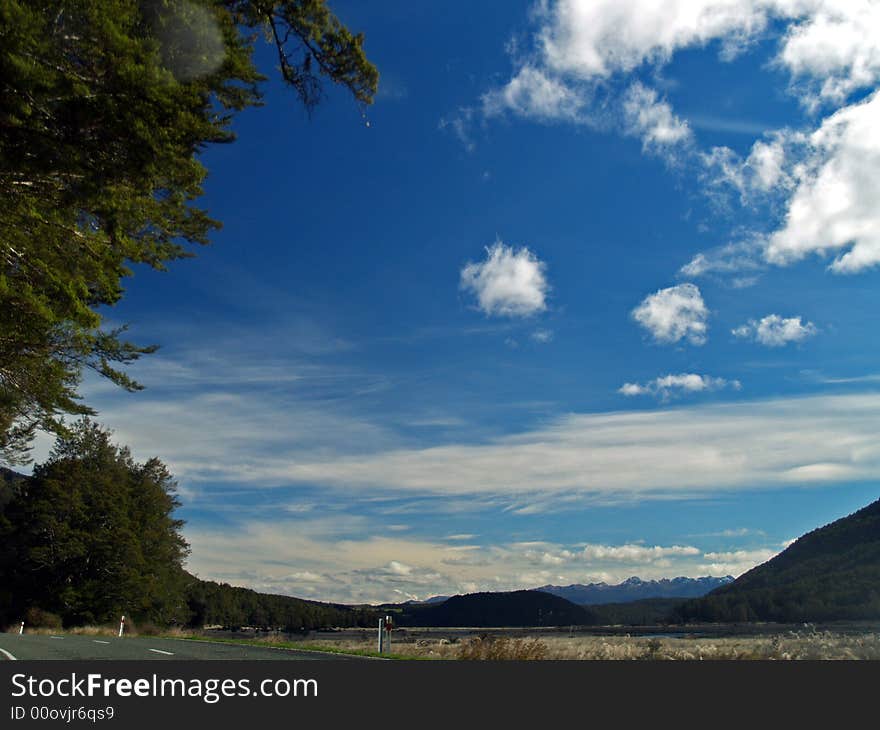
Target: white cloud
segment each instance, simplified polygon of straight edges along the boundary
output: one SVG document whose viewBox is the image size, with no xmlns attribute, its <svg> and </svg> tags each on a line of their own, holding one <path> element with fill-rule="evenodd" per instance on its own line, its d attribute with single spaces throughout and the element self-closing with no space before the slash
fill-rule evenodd
<svg viewBox="0 0 880 730">
<path fill-rule="evenodd" d="M 461 107 L 455 113 L 441 118 L 438 123 L 438 129 L 451 131 L 454 136 L 459 140 L 466 151 L 472 152 L 476 146 L 471 135 L 471 127 L 474 114 L 474 109 L 470 107 Z"/>
<path fill-rule="evenodd" d="M 623 98 L 623 108 L 625 121 L 629 133 L 640 138 L 646 151 L 662 152 L 669 148 L 689 142 L 692 136 L 688 124 L 676 116 L 667 102 L 659 100 L 656 91 L 636 82 L 630 86 Z"/>
<path fill-rule="evenodd" d="M 524 117 L 546 121 L 555 120 L 575 121 L 585 101 L 578 93 L 558 80 L 549 76 L 539 69 L 526 65 L 519 69 L 517 73 L 506 85 L 499 89 L 493 89 L 482 96 L 482 110 L 486 117 L 497 116 L 508 112 Z"/>
<path fill-rule="evenodd" d="M 796 9 L 799 4 L 807 17 L 799 23 L 791 25 L 783 39 L 778 59 L 779 64 L 789 70 L 796 79 L 803 79 L 815 90 L 805 97 L 805 104 L 814 107 L 824 101 L 835 103 L 843 102 L 854 90 L 871 86 L 880 79 L 880 43 L 876 31 L 880 24 L 880 4 L 872 0 L 814 0 L 813 2 L 781 3 Z"/>
<path fill-rule="evenodd" d="M 744 272 L 758 272 L 767 266 L 763 261 L 763 242 L 753 238 L 728 244 L 697 254 L 678 271 L 679 275 L 694 278 L 711 274 L 734 274 Z"/>
<path fill-rule="evenodd" d="M 654 562 L 661 559 L 676 556 L 693 556 L 701 554 L 697 547 L 675 545 L 667 547 L 657 546 L 648 547 L 638 544 L 627 544 L 615 546 L 588 544 L 583 548 L 582 557 L 589 561 L 600 561 L 638 563 Z"/>
<path fill-rule="evenodd" d="M 530 336 L 533 341 L 543 344 L 549 343 L 553 340 L 554 334 L 552 330 L 542 329 L 533 331 Z"/>
<path fill-rule="evenodd" d="M 547 66 L 558 72 L 585 78 L 601 78 L 632 70 L 646 62 L 667 62 L 676 50 L 691 46 L 702 46 L 714 38 L 728 39 L 728 48 L 740 38 L 753 34 L 766 25 L 766 13 L 757 2 L 734 0 L 676 0 L 662 3 L 650 0 L 560 0 L 548 3 L 539 17 L 543 23 L 539 33 L 542 56 Z"/>
<path fill-rule="evenodd" d="M 461 288 L 475 294 L 480 309 L 486 314 L 513 317 L 529 316 L 545 310 L 549 286 L 545 273 L 546 265 L 527 248 L 514 249 L 499 241 L 486 250 L 486 259 L 478 263 L 468 263 L 461 271 Z"/>
<path fill-rule="evenodd" d="M 703 345 L 706 339 L 708 312 L 698 287 L 690 283 L 686 283 L 657 291 L 646 297 L 639 306 L 632 311 L 632 317 L 642 326 L 649 331 L 657 342 L 670 344 L 685 339 L 693 345 Z"/>
<path fill-rule="evenodd" d="M 572 509 L 588 503 L 616 503 L 686 494 L 696 496 L 719 491 L 880 479 L 880 393 L 863 392 L 837 396 L 742 402 L 639 411 L 560 415 L 546 419 L 540 428 L 458 444 L 428 433 L 415 446 L 408 425 L 398 431 L 366 416 L 355 417 L 344 398 L 322 401 L 320 406 L 272 386 L 262 386 L 237 396 L 222 391 L 192 392 L 179 388 L 152 389 L 131 399 L 87 397 L 100 409 L 102 421 L 140 462 L 157 454 L 175 474 L 191 505 L 227 484 L 242 489 L 305 486 L 342 490 L 347 498 L 436 495 L 438 510 L 472 512 L 475 498 L 521 514 Z M 388 559 L 413 564 L 405 552 Z M 217 365 L 234 371 L 234 362 Z"/>
<path fill-rule="evenodd" d="M 724 575 L 729 574 L 736 577 L 750 569 L 765 562 L 775 556 L 779 552 L 774 549 L 760 548 L 762 549 L 741 550 L 722 552 L 710 552 L 703 555 L 704 563 L 700 567 L 707 573 L 714 575 Z"/>
<path fill-rule="evenodd" d="M 187 567 L 201 578 L 228 582 L 264 591 L 314 599 L 354 603 L 375 603 L 479 591 L 498 591 L 531 588 L 550 583 L 562 584 L 598 582 L 617 583 L 635 574 L 646 580 L 684 575 L 697 576 L 711 572 L 707 560 L 715 561 L 721 569 L 713 574 L 741 573 L 774 552 L 770 550 L 703 554 L 695 545 L 647 545 L 638 541 L 614 545 L 595 543 L 568 545 L 540 541 L 458 546 L 422 538 L 398 539 L 370 532 L 352 538 L 330 522 L 288 521 L 245 522 L 184 530 L 194 549 Z M 269 564 L 264 556 L 274 556 Z"/>
<path fill-rule="evenodd" d="M 804 103 L 839 102 L 855 89 L 869 87 L 880 78 L 880 40 L 874 31 L 880 24 L 880 9 L 874 0 L 670 0 L 661 3 L 654 0 L 559 0 L 542 3 L 536 16 L 539 23 L 537 56 L 541 65 L 556 74 L 584 79 L 604 79 L 633 70 L 644 64 L 663 65 L 679 50 L 706 46 L 712 40 L 721 40 L 721 59 L 730 59 L 762 35 L 772 20 L 782 20 L 786 30 L 779 38 L 776 63 L 811 92 L 806 95 L 800 90 Z"/>
<path fill-rule="evenodd" d="M 713 196 L 722 185 L 737 191 L 744 205 L 771 201 L 783 211 L 783 223 L 772 231 L 763 233 L 762 260 L 784 266 L 812 254 L 836 256 L 830 268 L 837 273 L 855 273 L 880 264 L 880 179 L 875 173 L 880 163 L 880 91 L 862 102 L 852 103 L 855 93 L 876 86 L 880 79 L 880 4 L 875 0 L 628 0 L 543 0 L 531 16 L 537 25 L 531 49 L 516 48 L 515 69 L 509 83 L 483 96 L 483 116 L 509 111 L 524 117 L 567 120 L 611 129 L 618 128 L 642 138 L 644 148 L 673 160 L 685 148 L 693 152 L 689 122 L 676 116 L 669 103 L 629 75 L 647 66 L 659 71 L 678 52 L 720 42 L 722 60 L 727 60 L 756 42 L 771 40 L 776 44 L 773 65 L 789 73 L 791 91 L 810 112 L 839 108 L 810 135 L 795 129 L 767 130 L 744 159 L 725 146 L 694 157 L 706 169 L 707 192 Z M 695 259 L 688 267 L 699 268 L 704 262 Z"/>
<path fill-rule="evenodd" d="M 683 373 L 661 376 L 644 384 L 627 382 L 619 388 L 618 392 L 626 396 L 650 395 L 659 397 L 664 400 L 668 400 L 678 394 L 704 392 L 730 388 L 737 390 L 741 389 L 741 383 L 737 380 L 727 380 L 723 378 L 691 373 Z"/>
<path fill-rule="evenodd" d="M 880 478 L 880 449 L 875 438 L 880 425 L 880 395 L 869 393 L 845 396 L 731 403 L 656 411 L 573 415 L 557 419 L 543 428 L 478 444 L 452 444 L 419 449 L 395 449 L 361 456 L 338 454 L 319 460 L 306 453 L 270 455 L 244 463 L 204 463 L 200 478 L 259 484 L 304 484 L 450 495 L 490 495 L 545 500 L 565 509 L 567 495 L 578 494 L 595 499 L 613 501 L 774 486 Z"/>
<path fill-rule="evenodd" d="M 830 268 L 837 273 L 854 273 L 877 265 L 880 261 L 880 177 L 876 174 L 880 166 L 880 90 L 869 96 L 865 101 L 844 108 L 827 118 L 810 138 L 808 154 L 795 170 L 797 185 L 787 205 L 784 223 L 781 228 L 770 235 L 767 241 L 766 258 L 771 263 L 785 265 L 800 260 L 813 253 L 821 255 L 839 253 Z"/>
<path fill-rule="evenodd" d="M 728 147 L 714 147 L 707 153 L 700 154 L 700 160 L 706 171 L 705 175 L 710 186 L 728 186 L 737 191 L 743 204 L 750 204 L 764 197 L 772 197 L 789 192 L 793 184 L 790 169 L 796 159 L 791 148 L 805 143 L 808 139 L 801 133 L 785 129 L 768 134 L 766 138 L 755 141 L 748 156 L 743 159 Z"/>
<path fill-rule="evenodd" d="M 776 314 L 770 314 L 757 321 L 753 320 L 732 330 L 732 334 L 736 337 L 746 339 L 751 339 L 769 347 L 780 347 L 793 342 L 800 342 L 816 334 L 818 330 L 812 322 L 803 322 L 800 316 L 796 317 L 784 318 Z"/>
</svg>

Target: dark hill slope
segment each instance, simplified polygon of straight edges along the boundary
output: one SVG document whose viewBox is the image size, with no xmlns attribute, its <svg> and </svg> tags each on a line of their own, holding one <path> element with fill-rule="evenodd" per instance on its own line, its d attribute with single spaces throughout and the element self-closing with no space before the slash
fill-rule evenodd
<svg viewBox="0 0 880 730">
<path fill-rule="evenodd" d="M 591 611 L 552 594 L 526 590 L 500 593 L 478 593 L 454 596 L 440 604 L 411 606 L 399 618 L 400 623 L 411 626 L 474 627 L 508 627 L 590 625 L 598 623 L 598 617 Z"/>
<path fill-rule="evenodd" d="M 192 626 L 217 625 L 233 628 L 248 626 L 260 628 L 281 628 L 288 631 L 294 631 L 333 627 L 371 627 L 377 623 L 378 615 L 372 607 L 357 607 L 306 600 L 284 595 L 259 593 L 251 589 L 197 579 L 186 572 L 186 600 L 190 615 L 188 623 Z"/>
<path fill-rule="evenodd" d="M 746 573 L 732 583 L 717 589 L 703 598 L 687 602 L 677 610 L 676 619 L 687 621 L 772 621 L 787 622 L 853 620 L 880 620 L 880 500 L 852 514 L 804 535 L 777 556 Z"/>
</svg>

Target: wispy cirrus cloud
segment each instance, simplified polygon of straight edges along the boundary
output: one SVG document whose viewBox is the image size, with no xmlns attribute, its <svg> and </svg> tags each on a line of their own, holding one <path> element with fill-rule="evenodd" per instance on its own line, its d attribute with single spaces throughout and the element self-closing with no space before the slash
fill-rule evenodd
<svg viewBox="0 0 880 730">
<path fill-rule="evenodd" d="M 520 515 L 576 509 L 588 503 L 625 503 L 684 495 L 695 497 L 726 491 L 864 480 L 880 478 L 880 450 L 875 439 L 880 426 L 880 395 L 868 391 L 835 396 L 743 401 L 638 411 L 544 415 L 540 427 L 493 435 L 491 431 L 467 435 L 426 428 L 415 434 L 409 424 L 396 424 L 360 404 L 357 394 L 314 401 L 291 385 L 260 383 L 240 393 L 238 387 L 212 384 L 189 390 L 168 384 L 122 400 L 112 394 L 87 395 L 100 412 L 102 421 L 141 460 L 157 455 L 167 463 L 195 505 L 204 493 L 234 485 L 240 492 L 291 487 L 317 489 L 352 499 L 388 499 L 388 514 L 407 512 L 402 497 L 434 499 L 432 509 L 473 511 L 475 498 Z M 290 514 L 309 514 L 314 497 L 287 500 L 297 505 Z M 237 366 L 232 359 L 219 367 L 228 372 Z"/>
</svg>

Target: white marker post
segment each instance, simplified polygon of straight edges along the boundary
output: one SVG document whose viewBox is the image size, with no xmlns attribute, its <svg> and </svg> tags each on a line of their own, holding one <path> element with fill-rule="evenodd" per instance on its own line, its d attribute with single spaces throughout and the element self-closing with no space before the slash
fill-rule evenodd
<svg viewBox="0 0 880 730">
<path fill-rule="evenodd" d="M 385 646 L 387 652 L 390 652 L 391 648 L 391 633 L 393 625 L 393 620 L 390 615 L 386 615 L 385 620 L 385 629 L 386 633 Z"/>
<path fill-rule="evenodd" d="M 118 634 L 118 638 L 123 636 L 124 626 L 124 621 L 125 619 L 124 614 L 121 618 Z"/>
<path fill-rule="evenodd" d="M 23 635 L 23 631 L 25 623 L 23 620 L 20 625 L 19 635 Z"/>
<path fill-rule="evenodd" d="M 384 640 L 384 625 L 385 621 L 384 618 L 380 618 L 378 626 L 378 653 L 383 653 Z"/>
</svg>

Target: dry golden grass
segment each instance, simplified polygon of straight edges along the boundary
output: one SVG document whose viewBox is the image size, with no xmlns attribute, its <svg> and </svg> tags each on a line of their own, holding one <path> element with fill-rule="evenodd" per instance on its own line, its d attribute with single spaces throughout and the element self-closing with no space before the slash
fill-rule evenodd
<svg viewBox="0 0 880 730">
<path fill-rule="evenodd" d="M 100 626 L 90 625 L 66 628 L 30 627 L 25 625 L 25 634 L 46 635 L 55 635 L 62 634 L 86 636 L 118 636 L 118 625 L 112 626 Z M 161 628 L 148 623 L 140 626 L 136 626 L 127 622 L 125 628 L 125 636 L 165 636 L 175 638 L 182 638 L 196 636 L 195 632 L 174 627 L 170 628 Z M 19 628 L 18 624 L 6 628 L 6 633 L 18 634 Z"/>
<path fill-rule="evenodd" d="M 466 640 L 461 644 L 457 659 L 464 660 L 538 660 L 547 659 L 548 647 L 544 642 L 536 638 L 515 639 L 503 636 L 496 637 L 474 637 Z"/>
<path fill-rule="evenodd" d="M 427 659 L 508 660 L 799 660 L 811 659 L 832 660 L 865 659 L 880 660 L 880 633 L 841 634 L 825 631 L 802 631 L 755 637 L 699 638 L 661 638 L 618 636 L 575 636 L 471 637 L 460 640 L 443 636 L 417 639 L 403 636 L 392 641 L 392 652 L 397 655 Z M 375 632 L 366 632 L 359 638 L 309 637 L 300 643 L 311 648 L 324 647 L 344 651 L 371 649 L 375 646 Z M 286 640 L 272 637 L 260 640 L 275 643 Z"/>
<path fill-rule="evenodd" d="M 828 631 L 792 631 L 760 636 L 736 636 L 720 638 L 680 638 L 543 634 L 510 636 L 503 635 L 463 635 L 459 632 L 434 629 L 395 633 L 391 648 L 393 655 L 423 659 L 454 660 L 804 660 L 880 660 L 880 633 L 869 632 L 845 634 Z M 339 636 L 317 633 L 301 638 L 275 634 L 249 639 L 260 643 L 348 652 L 374 651 L 376 647 L 376 630 L 365 630 L 358 635 Z M 147 636 L 158 635 L 185 638 L 211 635 L 175 628 L 160 630 L 150 625 L 134 626 L 126 623 L 126 636 Z M 87 626 L 65 629 L 63 633 L 91 636 L 116 636 L 118 626 Z M 26 627 L 26 632 L 45 635 L 62 633 L 59 629 Z M 9 633 L 18 633 L 18 625 L 7 627 Z"/>
</svg>

